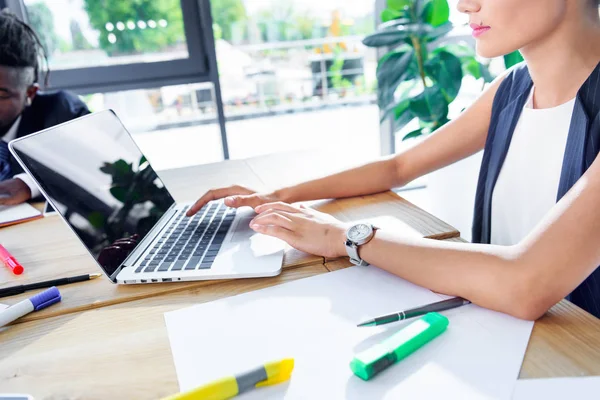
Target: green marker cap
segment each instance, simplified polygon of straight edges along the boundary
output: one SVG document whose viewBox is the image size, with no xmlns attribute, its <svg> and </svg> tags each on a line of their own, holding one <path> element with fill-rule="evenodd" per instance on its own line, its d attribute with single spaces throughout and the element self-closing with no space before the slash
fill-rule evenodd
<svg viewBox="0 0 600 400">
<path fill-rule="evenodd" d="M 449 323 L 448 319 L 444 316 L 436 312 L 432 312 L 425 315 L 402 329 L 392 336 L 381 343 L 374 346 L 356 355 L 349 365 L 354 374 L 364 380 L 368 380 L 388 367 L 403 359 L 445 331 Z"/>
</svg>

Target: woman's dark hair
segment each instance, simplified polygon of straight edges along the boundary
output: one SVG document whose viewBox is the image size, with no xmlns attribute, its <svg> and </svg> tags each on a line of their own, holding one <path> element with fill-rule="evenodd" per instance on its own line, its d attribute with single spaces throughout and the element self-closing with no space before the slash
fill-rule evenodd
<svg viewBox="0 0 600 400">
<path fill-rule="evenodd" d="M 28 82 L 27 84 L 37 83 L 40 75 L 44 73 L 44 83 L 47 87 L 49 72 L 47 54 L 39 38 L 32 28 L 20 20 L 13 14 L 3 9 L 0 13 L 0 65 L 16 68 L 33 68 L 33 82 Z M 43 63 L 45 63 L 45 70 L 41 69 L 44 67 Z"/>
</svg>

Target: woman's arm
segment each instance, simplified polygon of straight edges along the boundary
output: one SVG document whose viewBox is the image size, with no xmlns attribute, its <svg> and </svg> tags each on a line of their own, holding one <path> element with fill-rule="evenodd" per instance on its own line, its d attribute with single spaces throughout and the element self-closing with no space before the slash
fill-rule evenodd
<svg viewBox="0 0 600 400">
<path fill-rule="evenodd" d="M 505 75 L 502 75 L 493 82 L 472 105 L 458 117 L 444 126 L 417 145 L 402 153 L 343 172 L 278 190 L 275 197 L 280 200 L 289 203 L 327 198 L 338 198 L 351 197 L 381 192 L 402 186 L 423 175 L 463 159 L 483 149 L 491 119 L 492 103 L 497 90 Z"/>
<path fill-rule="evenodd" d="M 479 305 L 524 319 L 534 320 L 540 317 L 551 307 L 571 292 L 600 265 L 600 163 L 599 157 L 580 179 L 523 241 L 515 246 L 500 246 L 449 242 L 402 236 L 384 229 L 377 230 L 374 239 L 359 248 L 360 257 L 371 264 L 388 271 L 409 281 L 437 292 L 466 298 Z M 280 238 L 299 250 L 330 257 L 346 256 L 345 231 L 349 226 L 328 215 L 309 209 L 282 203 L 272 203 L 257 207 L 258 216 L 250 223 L 250 227 L 260 233 Z"/>
<path fill-rule="evenodd" d="M 600 265 L 600 188 L 600 162 L 598 158 L 582 177 L 527 237 L 516 246 L 506 247 L 489 245 L 446 243 L 434 240 L 401 238 L 389 232 L 377 231 L 375 238 L 360 249 L 361 257 L 369 262 L 412 282 L 438 292 L 464 297 L 481 306 L 510 314 L 525 319 L 536 319 L 572 291 Z M 337 250 L 341 256 L 345 253 L 341 247 Z"/>
<path fill-rule="evenodd" d="M 457 118 L 420 143 L 405 152 L 322 178 L 291 186 L 267 193 L 257 193 L 250 189 L 235 185 L 211 190 L 200 197 L 187 213 L 188 217 L 193 215 L 209 201 L 226 198 L 225 204 L 230 207 L 255 206 L 275 201 L 290 203 L 320 199 L 352 197 L 382 192 L 402 186 L 427 173 L 454 163 L 475 153 L 484 147 L 490 122 L 493 100 L 499 86 L 506 74 L 496 79 L 472 105 Z"/>
</svg>

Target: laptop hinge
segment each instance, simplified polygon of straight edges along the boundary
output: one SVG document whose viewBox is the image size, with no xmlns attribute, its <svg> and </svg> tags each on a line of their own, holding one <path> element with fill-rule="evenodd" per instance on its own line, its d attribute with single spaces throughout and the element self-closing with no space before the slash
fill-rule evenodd
<svg viewBox="0 0 600 400">
<path fill-rule="evenodd" d="M 136 247 L 134 251 L 128 255 L 126 259 L 122 263 L 115 271 L 110 278 L 114 281 L 122 269 L 127 266 L 134 265 L 143 254 L 150 244 L 156 239 L 159 234 L 169 223 L 176 214 L 177 203 L 174 203 L 163 215 L 160 219 Z"/>
</svg>

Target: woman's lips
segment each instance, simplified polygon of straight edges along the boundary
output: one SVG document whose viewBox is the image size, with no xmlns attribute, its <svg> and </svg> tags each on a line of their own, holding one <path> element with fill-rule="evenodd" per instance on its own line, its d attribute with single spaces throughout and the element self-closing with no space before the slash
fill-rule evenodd
<svg viewBox="0 0 600 400">
<path fill-rule="evenodd" d="M 476 38 L 482 35 L 486 32 L 492 28 L 488 26 L 484 26 L 476 24 L 470 24 L 470 26 L 473 30 L 472 36 Z"/>
</svg>

